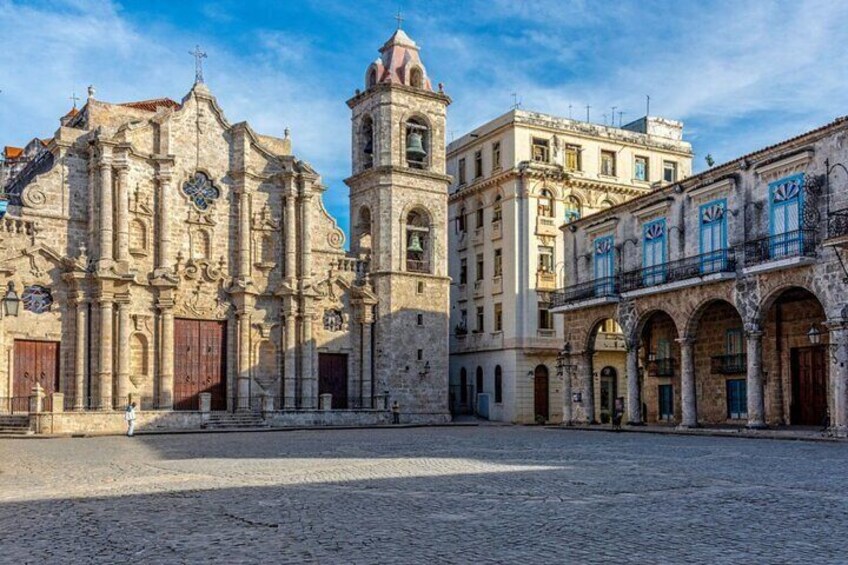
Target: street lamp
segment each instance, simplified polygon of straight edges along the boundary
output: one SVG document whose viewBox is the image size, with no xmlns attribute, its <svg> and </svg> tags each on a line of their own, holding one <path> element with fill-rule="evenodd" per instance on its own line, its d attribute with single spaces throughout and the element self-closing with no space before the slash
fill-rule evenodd
<svg viewBox="0 0 848 565">
<path fill-rule="evenodd" d="M 6 316 L 18 316 L 20 300 L 15 290 L 14 281 L 8 281 L 7 291 L 3 299 L 4 312 Z"/>
<path fill-rule="evenodd" d="M 821 344 L 821 332 L 815 324 L 812 324 L 807 332 L 807 336 L 810 343 L 815 346 Z"/>
</svg>

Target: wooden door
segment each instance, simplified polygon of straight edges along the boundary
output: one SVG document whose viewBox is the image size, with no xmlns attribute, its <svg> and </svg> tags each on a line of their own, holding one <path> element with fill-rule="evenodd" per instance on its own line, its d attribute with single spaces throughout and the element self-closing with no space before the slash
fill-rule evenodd
<svg viewBox="0 0 848 565">
<path fill-rule="evenodd" d="M 174 396 L 174 410 L 199 410 L 199 395 L 202 391 L 211 393 L 211 410 L 226 410 L 226 323 L 218 321 L 176 319 L 174 329 L 175 353 Z"/>
<path fill-rule="evenodd" d="M 795 348 L 791 350 L 792 390 L 791 423 L 797 425 L 806 425 L 815 426 L 824 425 L 827 414 L 827 372 L 825 362 L 825 347 Z"/>
<path fill-rule="evenodd" d="M 536 420 L 541 418 L 546 422 L 549 418 L 549 382 L 547 366 L 540 365 L 536 367 L 534 374 L 534 416 Z"/>
<path fill-rule="evenodd" d="M 31 394 L 31 390 L 37 383 L 41 385 L 47 395 L 59 391 L 59 342 L 14 340 L 14 363 L 13 396 L 17 399 L 13 401 L 13 410 L 26 410 L 28 406 L 28 398 Z"/>
<path fill-rule="evenodd" d="M 348 408 L 348 387 L 347 354 L 337 354 L 319 353 L 319 394 L 332 394 L 332 400 L 331 407 L 334 409 L 344 409 Z"/>
</svg>

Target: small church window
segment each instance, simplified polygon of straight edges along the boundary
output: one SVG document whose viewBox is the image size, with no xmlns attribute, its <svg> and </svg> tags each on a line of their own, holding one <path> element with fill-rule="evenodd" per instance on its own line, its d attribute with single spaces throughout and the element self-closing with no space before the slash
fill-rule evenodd
<svg viewBox="0 0 848 565">
<path fill-rule="evenodd" d="M 53 298 L 49 288 L 39 285 L 26 286 L 22 294 L 21 299 L 25 310 L 38 314 L 49 311 L 53 302 Z"/>
<path fill-rule="evenodd" d="M 420 68 L 416 67 L 411 70 L 410 75 L 410 86 L 417 88 L 423 88 L 423 74 Z"/>
<path fill-rule="evenodd" d="M 334 309 L 325 309 L 323 317 L 323 321 L 324 329 L 331 332 L 337 332 L 342 331 L 343 325 L 343 317 L 341 311 Z"/>
<path fill-rule="evenodd" d="M 183 186 L 183 191 L 191 200 L 196 207 L 200 210 L 207 210 L 220 196 L 220 191 L 212 183 L 208 176 L 201 172 L 196 172 L 192 178 L 187 181 Z"/>
</svg>

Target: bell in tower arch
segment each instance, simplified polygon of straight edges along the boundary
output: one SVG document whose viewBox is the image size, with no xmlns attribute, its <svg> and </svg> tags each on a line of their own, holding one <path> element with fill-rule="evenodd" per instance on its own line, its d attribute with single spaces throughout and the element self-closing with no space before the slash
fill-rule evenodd
<svg viewBox="0 0 848 565">
<path fill-rule="evenodd" d="M 419 253 L 424 252 L 421 242 L 421 238 L 420 234 L 416 232 L 412 232 L 409 245 L 407 249 L 408 252 Z"/>
<path fill-rule="evenodd" d="M 417 131 L 413 130 L 407 137 L 407 143 L 406 147 L 407 161 L 411 163 L 422 165 L 426 159 L 427 155 L 423 145 L 423 136 Z"/>
</svg>

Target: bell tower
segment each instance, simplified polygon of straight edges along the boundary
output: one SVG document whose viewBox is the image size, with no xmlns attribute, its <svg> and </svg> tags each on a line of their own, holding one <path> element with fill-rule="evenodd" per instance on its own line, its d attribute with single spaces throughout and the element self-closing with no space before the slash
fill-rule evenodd
<svg viewBox="0 0 848 565">
<path fill-rule="evenodd" d="M 451 101 L 440 88 L 435 92 L 414 41 L 399 28 L 379 50 L 381 56 L 366 68 L 364 89 L 347 102 L 352 111 L 352 176 L 345 180 L 350 189 L 351 252 L 370 257 L 370 278 L 379 301 L 375 311 L 374 385 L 375 395 L 389 394 L 390 401 L 398 400 L 404 421 L 433 422 L 448 419 L 448 372 L 449 280 L 447 260 L 447 190 L 451 178 L 445 174 L 446 149 L 445 144 L 446 110 Z"/>
</svg>

